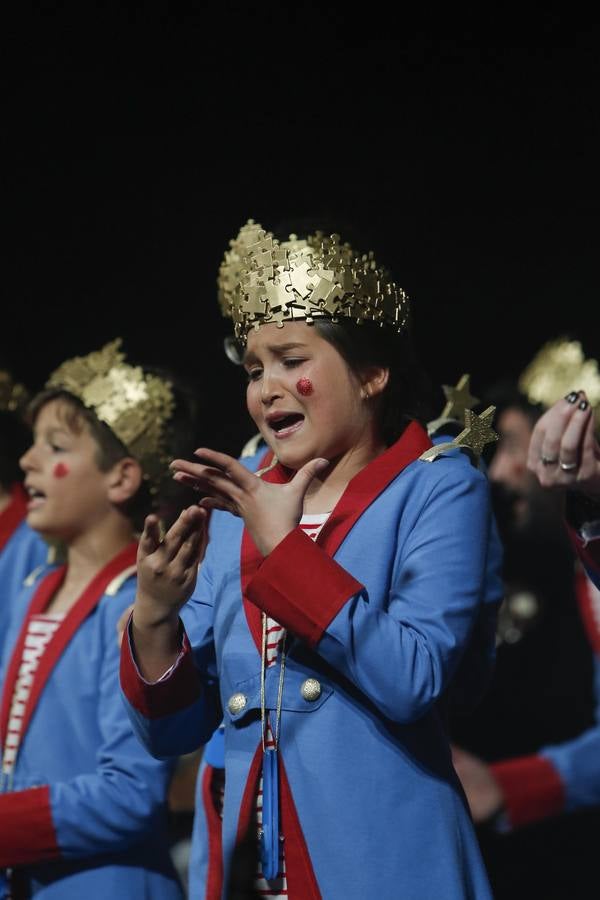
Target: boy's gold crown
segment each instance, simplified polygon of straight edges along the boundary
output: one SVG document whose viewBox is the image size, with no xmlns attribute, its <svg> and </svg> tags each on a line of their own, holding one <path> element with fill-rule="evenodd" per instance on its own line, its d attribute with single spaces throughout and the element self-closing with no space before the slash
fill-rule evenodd
<svg viewBox="0 0 600 900">
<path fill-rule="evenodd" d="M 280 242 L 250 219 L 231 243 L 220 268 L 218 282 L 220 303 L 223 314 L 233 319 L 236 338 L 243 344 L 250 328 L 273 322 L 280 327 L 287 321 L 303 320 L 310 324 L 317 318 L 327 318 L 335 321 L 346 316 L 358 322 L 370 321 L 402 331 L 407 328 L 409 316 L 409 299 L 405 292 L 394 283 L 386 270 L 378 266 L 372 253 L 360 254 L 354 251 L 348 243 L 341 244 L 338 234 L 327 237 L 319 231 L 303 240 L 291 234 L 288 241 Z"/>
<path fill-rule="evenodd" d="M 24 385 L 14 381 L 10 373 L 5 370 L 0 370 L 0 411 L 5 412 L 10 412 L 19 415 L 23 414 L 29 400 L 29 394 Z"/>
<path fill-rule="evenodd" d="M 600 408 L 600 374 L 596 359 L 585 359 L 581 343 L 561 338 L 545 344 L 520 376 L 519 388 L 531 402 L 541 404 L 546 407 L 550 407 L 558 400 L 573 390 L 584 390 L 592 407 Z"/>
<path fill-rule="evenodd" d="M 76 397 L 86 407 L 94 411 L 98 419 L 106 424 L 130 453 L 138 460 L 149 481 L 156 485 L 164 473 L 167 461 L 165 453 L 165 434 L 167 424 L 173 413 L 175 405 L 172 386 L 168 381 L 128 364 L 124 353 L 119 350 L 123 340 L 119 338 L 105 345 L 101 350 L 68 360 L 56 369 L 49 378 L 46 387 L 62 389 Z"/>
</svg>

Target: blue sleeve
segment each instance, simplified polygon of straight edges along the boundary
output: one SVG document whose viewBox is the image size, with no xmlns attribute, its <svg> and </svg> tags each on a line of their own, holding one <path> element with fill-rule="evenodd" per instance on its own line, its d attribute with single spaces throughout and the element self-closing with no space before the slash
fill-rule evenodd
<svg viewBox="0 0 600 900">
<path fill-rule="evenodd" d="M 150 683 L 143 680 L 135 661 L 130 631 L 128 640 L 124 640 L 121 657 L 121 685 L 130 722 L 138 738 L 150 754 L 159 759 L 191 752 L 207 743 L 222 719 L 222 713 L 218 692 L 218 682 L 212 622 L 213 618 L 211 562 L 212 551 L 210 541 L 206 556 L 200 567 L 197 585 L 192 596 L 182 609 L 180 616 L 184 627 L 182 653 L 170 671 L 157 682 Z"/>
<path fill-rule="evenodd" d="M 119 689 L 119 650 L 116 638 L 116 624 L 119 616 L 133 598 L 128 591 L 125 599 L 110 597 L 110 602 L 95 613 L 102 617 L 104 651 L 98 676 L 97 721 L 99 736 L 96 771 L 78 775 L 69 780 L 50 784 L 50 807 L 59 847 L 65 857 L 76 858 L 123 849 L 159 831 L 172 765 L 152 759 L 136 739 L 125 711 Z"/>
<path fill-rule="evenodd" d="M 434 486 L 400 551 L 394 569 L 388 609 L 374 609 L 365 590 L 353 596 L 329 624 L 317 648 L 320 654 L 364 691 L 388 718 L 405 724 L 423 716 L 448 688 L 469 642 L 481 608 L 482 588 L 485 577 L 491 515 L 487 479 L 475 469 L 458 466 L 448 471 Z"/>
</svg>

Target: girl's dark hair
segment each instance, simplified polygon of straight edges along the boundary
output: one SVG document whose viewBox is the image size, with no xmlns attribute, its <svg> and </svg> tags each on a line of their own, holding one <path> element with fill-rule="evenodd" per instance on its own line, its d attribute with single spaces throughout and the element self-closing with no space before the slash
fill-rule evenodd
<svg viewBox="0 0 600 900">
<path fill-rule="evenodd" d="M 19 465 L 19 460 L 26 451 L 31 442 L 31 433 L 28 427 L 15 413 L 7 411 L 0 411 L 0 486 L 7 491 L 12 484 L 23 480 L 23 473 Z"/>
<path fill-rule="evenodd" d="M 383 440 L 389 446 L 399 438 L 410 421 L 415 420 L 424 425 L 435 416 L 435 396 L 430 380 L 417 360 L 410 334 L 399 334 L 390 329 L 369 321 L 359 324 L 349 319 L 341 319 L 335 323 L 327 319 L 319 319 L 313 324 L 320 336 L 334 346 L 353 372 L 359 373 L 370 366 L 381 366 L 389 369 L 389 382 L 380 399 L 379 422 Z"/>
</svg>

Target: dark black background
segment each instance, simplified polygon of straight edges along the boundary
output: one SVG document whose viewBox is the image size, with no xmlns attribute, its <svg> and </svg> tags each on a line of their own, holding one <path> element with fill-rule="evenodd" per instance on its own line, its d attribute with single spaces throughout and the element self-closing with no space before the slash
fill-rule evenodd
<svg viewBox="0 0 600 900">
<path fill-rule="evenodd" d="M 207 437 L 229 447 L 253 431 L 241 412 L 242 382 L 221 351 L 226 329 L 216 305 L 215 273 L 228 241 L 250 215 L 269 228 L 299 218 L 335 224 L 373 248 L 414 300 L 415 330 L 421 353 L 435 380 L 448 382 L 470 370 L 477 392 L 500 376 L 516 376 L 544 340 L 567 332 L 583 338 L 587 354 L 600 355 L 596 173 L 600 149 L 598 113 L 598 23 L 567 13 L 539 12 L 535 20 L 489 4 L 483 14 L 385 12 L 377 7 L 253 7 L 230 4 L 194 11 L 168 6 L 156 12 L 85 5 L 85 10 L 41 3 L 32 14 L 5 30 L 8 95 L 4 110 L 4 206 L 7 234 L 0 360 L 35 390 L 51 369 L 68 356 L 89 351 L 120 334 L 132 358 L 169 365 L 197 382 L 205 406 Z"/>
</svg>

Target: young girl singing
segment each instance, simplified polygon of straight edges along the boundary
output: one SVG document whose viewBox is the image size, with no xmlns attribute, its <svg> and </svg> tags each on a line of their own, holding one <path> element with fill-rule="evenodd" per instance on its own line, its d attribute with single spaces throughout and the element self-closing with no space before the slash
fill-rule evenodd
<svg viewBox="0 0 600 900">
<path fill-rule="evenodd" d="M 256 474 L 231 457 L 208 449 L 198 450 L 199 463 L 173 462 L 176 479 L 197 485 L 204 499 L 185 512 L 160 542 L 155 519 L 148 517 L 140 546 L 138 591 L 127 640 L 123 641 L 121 678 L 134 727 L 155 756 L 184 752 L 204 743 L 225 714 L 225 789 L 222 804 L 222 833 L 212 829 L 205 876 L 206 897 L 257 894 L 298 898 L 489 898 L 489 888 L 464 798 L 452 766 L 444 724 L 444 709 L 460 665 L 462 691 L 467 683 L 464 666 L 492 655 L 477 636 L 490 516 L 486 478 L 451 452 L 431 462 L 419 459 L 431 444 L 415 413 L 415 373 L 407 335 L 408 299 L 373 259 L 322 235 L 280 244 L 250 223 L 234 243 L 221 271 L 222 299 L 234 322 L 248 376 L 247 407 L 270 450 Z M 194 593 L 185 616 L 189 638 L 178 613 Z M 197 564 L 206 549 L 195 591 Z M 208 544 L 207 516 L 212 509 Z"/>
</svg>

